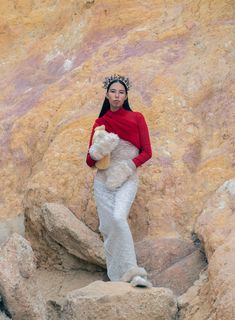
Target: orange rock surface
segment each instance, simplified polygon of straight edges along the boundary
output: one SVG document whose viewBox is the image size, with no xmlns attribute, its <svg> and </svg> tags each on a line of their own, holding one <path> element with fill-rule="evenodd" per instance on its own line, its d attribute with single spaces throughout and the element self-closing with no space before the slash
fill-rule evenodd
<svg viewBox="0 0 235 320">
<path fill-rule="evenodd" d="M 86 165 L 85 160 L 91 127 L 100 110 L 105 94 L 102 85 L 103 78 L 116 72 L 128 76 L 133 84 L 128 97 L 133 110 L 142 112 L 148 122 L 153 151 L 153 158 L 139 169 L 140 185 L 136 200 L 131 210 L 130 223 L 135 241 L 149 240 L 157 238 L 173 238 L 189 240 L 197 220 L 197 232 L 203 241 L 209 263 L 207 285 L 201 284 L 191 291 L 198 291 L 201 285 L 211 298 L 205 308 L 204 318 L 195 311 L 186 311 L 184 319 L 206 320 L 209 313 L 212 320 L 220 319 L 229 320 L 234 308 L 234 256 L 234 223 L 232 205 L 225 194 L 219 200 L 225 203 L 225 208 L 220 208 L 211 199 L 218 200 L 218 194 L 210 196 L 227 181 L 234 179 L 235 169 L 235 98 L 234 72 L 235 52 L 235 6 L 232 0 L 189 0 L 150 0 L 146 1 L 88 0 L 57 1 L 53 0 L 5 0 L 0 3 L 0 183 L 0 243 L 14 231 L 24 233 L 22 218 L 25 213 L 35 212 L 46 202 L 62 203 L 93 231 L 97 231 L 98 223 L 92 191 L 94 171 Z M 208 207 L 217 215 L 205 214 Z M 196 307 L 199 300 L 196 292 Z"/>
<path fill-rule="evenodd" d="M 139 170 L 141 179 L 139 192 L 131 213 L 131 224 L 135 240 L 160 236 L 189 237 L 194 222 L 210 194 L 225 181 L 234 177 L 234 81 L 234 5 L 232 1 L 149 1 L 145 2 L 117 1 L 47 1 L 16 0 L 2 2 L 0 10 L 1 77 L 0 82 L 0 148 L 1 154 L 0 181 L 1 186 L 0 207 L 0 218 L 13 217 L 23 213 L 25 209 L 49 201 L 63 203 L 93 230 L 97 230 L 97 220 L 92 191 L 93 170 L 86 166 L 85 159 L 91 126 L 98 114 L 104 97 L 102 82 L 104 77 L 115 72 L 122 73 L 130 77 L 133 84 L 129 97 L 132 108 L 144 114 L 149 125 L 154 157 Z"/>
</svg>

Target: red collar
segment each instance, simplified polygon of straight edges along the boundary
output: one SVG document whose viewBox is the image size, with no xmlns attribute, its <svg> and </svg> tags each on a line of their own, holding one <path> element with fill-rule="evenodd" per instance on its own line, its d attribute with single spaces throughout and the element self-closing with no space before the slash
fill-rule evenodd
<svg viewBox="0 0 235 320">
<path fill-rule="evenodd" d="M 106 114 L 110 117 L 125 115 L 125 113 L 128 111 L 126 110 L 122 107 L 117 110 L 116 111 L 108 110 Z"/>
</svg>

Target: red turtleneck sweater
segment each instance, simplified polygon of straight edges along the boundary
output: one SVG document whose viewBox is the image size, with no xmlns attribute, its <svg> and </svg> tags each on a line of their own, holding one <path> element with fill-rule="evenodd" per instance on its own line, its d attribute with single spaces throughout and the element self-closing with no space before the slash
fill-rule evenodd
<svg viewBox="0 0 235 320">
<path fill-rule="evenodd" d="M 148 128 L 143 115 L 138 112 L 133 112 L 120 108 L 119 110 L 115 111 L 108 110 L 103 117 L 96 119 L 92 129 L 89 145 L 89 149 L 90 148 L 92 141 L 94 130 L 97 126 L 104 125 L 107 132 L 112 132 L 118 135 L 121 139 L 129 141 L 139 149 L 139 155 L 132 160 L 135 164 L 137 168 L 152 157 L 152 153 L 149 135 Z M 94 166 L 96 161 L 92 159 L 88 152 L 86 162 L 90 167 Z"/>
</svg>

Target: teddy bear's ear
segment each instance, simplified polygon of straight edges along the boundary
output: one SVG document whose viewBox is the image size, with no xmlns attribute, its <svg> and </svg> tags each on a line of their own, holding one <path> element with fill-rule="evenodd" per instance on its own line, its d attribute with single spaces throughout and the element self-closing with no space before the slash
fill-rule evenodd
<svg viewBox="0 0 235 320">
<path fill-rule="evenodd" d="M 97 127 L 96 126 L 95 131 L 98 130 L 105 130 L 105 125 L 102 125 Z"/>
</svg>

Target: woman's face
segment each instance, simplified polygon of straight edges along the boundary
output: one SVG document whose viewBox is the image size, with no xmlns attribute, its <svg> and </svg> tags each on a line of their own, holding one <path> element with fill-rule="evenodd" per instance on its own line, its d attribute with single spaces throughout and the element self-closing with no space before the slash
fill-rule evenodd
<svg viewBox="0 0 235 320">
<path fill-rule="evenodd" d="M 121 83 L 117 82 L 111 85 L 106 95 L 107 99 L 108 98 L 110 105 L 110 109 L 113 111 L 115 111 L 122 107 L 126 98 L 127 98 L 127 94 L 125 90 L 125 88 Z"/>
</svg>

